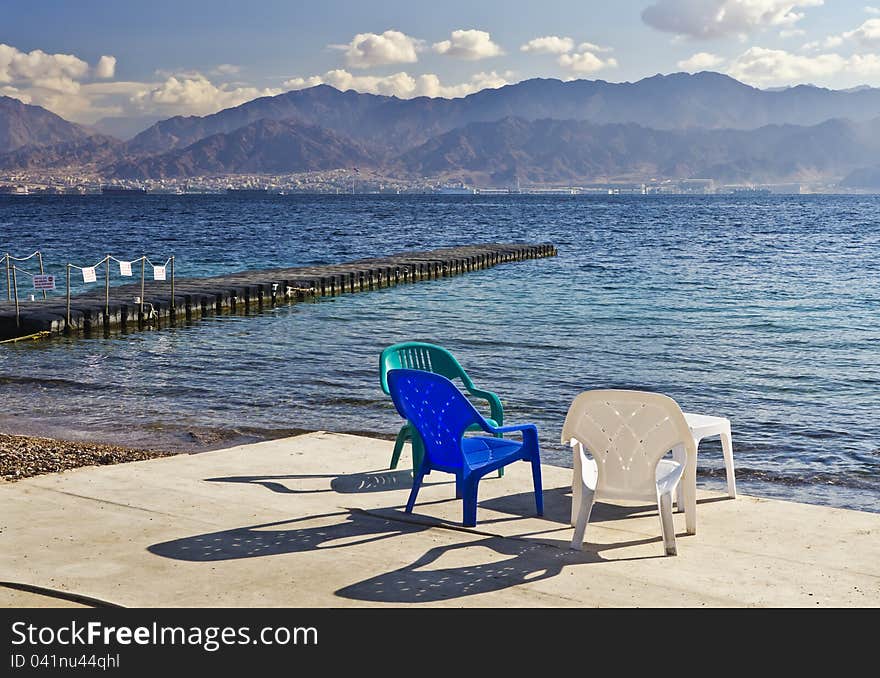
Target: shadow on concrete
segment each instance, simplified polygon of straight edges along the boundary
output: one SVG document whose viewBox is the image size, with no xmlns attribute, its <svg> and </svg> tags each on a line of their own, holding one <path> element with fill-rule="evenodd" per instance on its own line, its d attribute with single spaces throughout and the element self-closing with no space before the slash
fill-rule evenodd
<svg viewBox="0 0 880 678">
<path fill-rule="evenodd" d="M 253 484 L 262 486 L 276 493 L 291 494 L 305 494 L 334 492 L 344 494 L 372 493 L 408 489 L 412 487 L 412 473 L 408 470 L 384 470 L 343 475 L 288 475 L 268 476 L 209 478 L 206 482 Z M 289 487 L 284 481 L 303 481 L 315 479 L 330 479 L 330 488 L 318 489 L 294 489 Z M 451 484 L 455 481 L 425 482 L 423 486 Z"/>
<path fill-rule="evenodd" d="M 193 536 L 149 546 L 147 550 L 152 554 L 170 559 L 194 562 L 215 562 L 305 552 L 321 549 L 332 549 L 358 545 L 422 531 L 429 527 L 371 516 L 359 511 L 345 511 L 337 513 L 325 514 Z M 322 524 L 302 527 L 302 523 L 317 522 Z"/>
<path fill-rule="evenodd" d="M 232 477 L 210 478 L 204 480 L 207 482 L 226 483 L 249 484 L 260 485 L 276 493 L 289 494 L 310 494 L 332 492 L 331 488 L 302 490 L 300 489 L 292 489 L 281 481 L 293 481 L 319 479 L 335 479 L 337 475 L 315 475 L 290 475 L 268 476 L 252 476 Z"/>
<path fill-rule="evenodd" d="M 595 503 L 591 513 L 590 523 L 610 522 L 640 516 L 655 516 L 659 522 L 658 506 L 654 503 L 641 505 L 627 506 L 600 502 Z M 515 494 L 502 496 L 479 502 L 479 507 L 517 517 L 528 516 L 534 511 L 534 496 L 531 491 Z M 572 499 L 571 487 L 563 486 L 544 490 L 545 511 L 543 519 L 569 526 Z M 721 502 L 732 501 L 728 496 L 698 499 L 697 506 Z M 489 520 L 481 520 L 477 522 L 485 523 L 500 522 L 508 519 Z"/>
<path fill-rule="evenodd" d="M 336 591 L 335 595 L 349 599 L 370 602 L 399 603 L 433 603 L 501 590 L 526 583 L 544 580 L 561 574 L 565 567 L 605 562 L 610 562 L 601 556 L 601 551 L 653 543 L 661 544 L 659 537 L 617 543 L 610 545 L 587 545 L 584 551 L 575 551 L 536 541 L 498 537 L 491 537 L 482 540 L 449 546 L 432 548 L 415 562 L 405 567 L 369 578 Z M 429 567 L 441 558 L 458 560 L 472 554 L 489 555 L 490 562 L 434 568 Z M 663 558 L 659 548 L 656 556 L 614 559 L 619 561 Z M 484 549 L 489 549 L 492 553 L 486 554 Z M 495 556 L 507 556 L 501 560 Z"/>
<path fill-rule="evenodd" d="M 493 511 L 520 517 L 534 514 L 534 496 L 532 492 L 524 492 L 494 498 L 479 502 L 479 507 Z M 544 489 L 545 512 L 543 518 L 552 522 L 569 525 L 572 499 L 570 486 Z M 596 502 L 591 514 L 590 523 L 613 521 L 657 512 L 656 504 L 650 505 L 626 506 Z M 489 519 L 479 522 L 495 522 Z"/>
</svg>

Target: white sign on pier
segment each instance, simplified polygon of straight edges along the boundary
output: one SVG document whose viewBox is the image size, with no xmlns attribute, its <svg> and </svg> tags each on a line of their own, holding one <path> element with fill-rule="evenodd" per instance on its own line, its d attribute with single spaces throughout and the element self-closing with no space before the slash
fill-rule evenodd
<svg viewBox="0 0 880 678">
<path fill-rule="evenodd" d="M 132 277 L 132 266 L 130 261 L 119 261 L 120 276 L 128 277 Z"/>
<path fill-rule="evenodd" d="M 55 276 L 46 274 L 38 274 L 33 276 L 33 286 L 35 290 L 41 290 L 50 291 L 56 289 Z"/>
<path fill-rule="evenodd" d="M 158 266 L 154 265 L 153 268 L 154 281 L 166 281 L 166 266 Z"/>
<path fill-rule="evenodd" d="M 84 267 L 82 269 L 83 283 L 93 283 L 97 280 L 95 267 Z"/>
</svg>

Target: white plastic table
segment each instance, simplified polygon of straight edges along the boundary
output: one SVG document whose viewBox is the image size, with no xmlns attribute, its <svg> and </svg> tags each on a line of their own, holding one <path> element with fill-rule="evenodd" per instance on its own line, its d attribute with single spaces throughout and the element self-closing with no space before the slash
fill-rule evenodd
<svg viewBox="0 0 880 678">
<path fill-rule="evenodd" d="M 685 413 L 685 417 L 694 439 L 695 447 L 699 449 L 699 444 L 703 439 L 715 436 L 720 436 L 723 452 L 727 483 L 728 494 L 730 498 L 735 499 L 737 494 L 736 489 L 731 430 L 731 424 L 729 420 L 724 418 L 689 413 Z M 676 459 L 686 464 L 688 468 L 679 486 L 676 503 L 679 511 L 684 510 L 684 495 L 683 482 L 691 482 L 695 497 L 696 483 L 696 458 L 692 459 Z"/>
</svg>

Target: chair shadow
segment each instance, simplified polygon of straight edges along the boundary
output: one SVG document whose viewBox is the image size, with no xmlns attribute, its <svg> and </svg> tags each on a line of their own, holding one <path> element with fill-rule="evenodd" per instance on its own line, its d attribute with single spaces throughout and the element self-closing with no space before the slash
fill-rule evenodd
<svg viewBox="0 0 880 678">
<path fill-rule="evenodd" d="M 205 479 L 206 482 L 225 483 L 252 484 L 262 486 L 276 493 L 289 494 L 310 494 L 331 492 L 331 489 L 313 489 L 305 490 L 291 489 L 280 481 L 299 480 L 322 479 L 335 479 L 337 475 L 326 475 L 314 474 L 312 475 L 290 475 L 268 476 L 253 476 L 231 477 L 209 478 Z"/>
<path fill-rule="evenodd" d="M 661 538 L 649 538 L 606 545 L 589 545 L 582 551 L 576 551 L 533 540 L 489 537 L 478 541 L 432 548 L 416 561 L 402 568 L 375 576 L 337 590 L 334 595 L 347 599 L 376 603 L 436 603 L 502 590 L 527 583 L 539 581 L 560 575 L 566 567 L 607 562 L 601 555 L 602 551 L 646 544 L 663 542 Z M 507 559 L 486 563 L 427 569 L 443 556 L 466 550 L 477 554 L 482 546 Z M 658 550 L 658 555 L 616 559 L 622 561 L 665 558 Z"/>
<path fill-rule="evenodd" d="M 193 562 L 217 562 L 347 547 L 382 540 L 426 530 L 429 526 L 398 522 L 353 510 L 342 512 L 309 516 L 301 518 L 198 535 L 152 545 L 147 548 L 148 552 L 169 559 Z M 335 518 L 339 521 L 332 524 L 309 527 L 298 527 L 297 523 Z"/>
<path fill-rule="evenodd" d="M 586 544 L 584 552 L 568 550 L 568 540 L 549 540 L 531 539 L 524 535 L 508 538 L 496 536 L 431 548 L 425 554 L 409 565 L 365 579 L 333 592 L 339 597 L 367 602 L 408 603 L 427 603 L 447 601 L 504 589 L 557 576 L 567 567 L 610 561 L 601 552 L 633 546 L 662 543 L 659 536 L 609 544 Z M 179 561 L 210 563 L 351 547 L 390 539 L 429 530 L 433 525 L 400 520 L 354 509 L 201 534 L 152 545 L 146 549 L 153 555 Z M 504 558 L 434 569 L 427 569 L 442 557 L 449 555 L 458 562 L 472 560 L 475 554 L 483 561 L 486 548 Z M 659 547 L 656 555 L 614 559 L 622 561 L 664 558 Z M 315 522 L 319 525 L 302 525 Z"/>
<path fill-rule="evenodd" d="M 553 522 L 569 526 L 570 522 L 572 495 L 570 486 L 563 486 L 544 490 L 544 519 Z M 519 517 L 534 515 L 534 495 L 531 491 L 516 494 L 501 496 L 479 502 L 479 507 Z M 627 506 L 597 502 L 591 512 L 590 523 L 616 521 L 651 512 L 657 513 L 657 504 L 631 506 Z M 488 520 L 479 521 L 485 523 L 498 522 L 508 519 Z"/>
<path fill-rule="evenodd" d="M 599 501 L 595 503 L 590 516 L 590 523 L 610 522 L 645 515 L 657 515 L 658 508 L 655 503 L 626 506 Z M 480 507 L 518 517 L 528 516 L 534 509 L 534 495 L 531 491 L 516 494 L 506 495 L 478 502 Z M 544 490 L 545 509 L 543 518 L 552 522 L 569 525 L 572 499 L 572 493 L 569 485 Z M 697 504 L 701 505 L 732 501 L 728 496 L 697 499 Z M 485 523 L 500 522 L 508 519 L 489 519 L 479 521 Z"/>
<path fill-rule="evenodd" d="M 384 492 L 412 488 L 412 473 L 408 470 L 382 470 L 343 475 L 329 474 L 227 477 L 204 479 L 208 482 L 253 484 L 262 486 L 276 493 L 289 494 L 308 494 L 332 492 L 344 494 L 354 494 Z M 314 479 L 330 479 L 330 488 L 301 490 L 288 487 L 283 481 L 313 480 Z M 454 481 L 446 482 L 425 482 L 423 486 L 450 484 Z"/>
</svg>

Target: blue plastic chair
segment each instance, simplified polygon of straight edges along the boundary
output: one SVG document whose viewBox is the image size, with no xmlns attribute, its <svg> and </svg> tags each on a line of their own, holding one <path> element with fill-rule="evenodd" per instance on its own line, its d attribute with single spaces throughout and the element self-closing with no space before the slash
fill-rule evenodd
<svg viewBox="0 0 880 678">
<path fill-rule="evenodd" d="M 394 369 L 407 369 L 422 370 L 439 374 L 453 381 L 460 380 L 463 387 L 470 395 L 488 402 L 490 409 L 490 416 L 487 420 L 492 426 L 502 426 L 504 413 L 500 398 L 492 392 L 477 388 L 465 370 L 451 352 L 440 346 L 423 342 L 403 342 L 388 347 L 380 354 L 380 385 L 385 394 L 390 395 L 387 382 L 387 373 Z M 397 467 L 405 442 L 411 439 L 413 462 L 413 474 L 417 471 L 424 453 L 422 443 L 407 422 L 400 430 L 396 439 L 390 465 L 391 470 Z M 503 478 L 503 469 L 499 469 L 498 476 Z M 476 425 L 472 430 L 480 430 Z"/>
<path fill-rule="evenodd" d="M 424 476 L 433 470 L 454 474 L 456 478 L 456 498 L 464 498 L 463 523 L 467 528 L 476 526 L 477 493 L 478 483 L 482 477 L 516 461 L 531 462 L 537 514 L 543 516 L 543 500 L 539 446 L 537 428 L 532 424 L 498 427 L 490 425 L 450 380 L 440 375 L 419 370 L 398 369 L 389 371 L 387 376 L 390 394 L 399 414 L 416 429 L 424 445 L 424 456 L 415 476 L 406 509 L 407 514 L 412 512 Z M 477 436 L 464 436 L 467 429 L 476 424 L 483 431 L 493 436 L 504 433 L 521 432 L 522 442 L 495 437 Z"/>
</svg>

